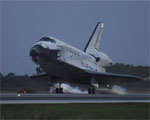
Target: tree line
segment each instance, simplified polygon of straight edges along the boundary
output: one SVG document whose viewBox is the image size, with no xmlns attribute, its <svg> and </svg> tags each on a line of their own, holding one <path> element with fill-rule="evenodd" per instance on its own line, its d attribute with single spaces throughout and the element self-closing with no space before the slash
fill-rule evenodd
<svg viewBox="0 0 150 120">
<path fill-rule="evenodd" d="M 113 65 L 106 68 L 106 72 L 116 73 L 120 74 L 124 74 L 137 76 L 143 78 L 149 78 L 150 76 L 150 67 L 148 66 L 135 66 L 127 64 L 128 65 L 126 65 L 122 63 L 117 63 Z"/>
</svg>

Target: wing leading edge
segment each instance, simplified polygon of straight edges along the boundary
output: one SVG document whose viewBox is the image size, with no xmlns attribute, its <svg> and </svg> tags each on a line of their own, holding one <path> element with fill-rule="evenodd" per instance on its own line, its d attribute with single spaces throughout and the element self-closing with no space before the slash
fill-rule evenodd
<svg viewBox="0 0 150 120">
<path fill-rule="evenodd" d="M 49 76 L 44 72 L 43 72 L 41 73 L 34 74 L 30 76 L 31 79 L 40 78 Z"/>
</svg>

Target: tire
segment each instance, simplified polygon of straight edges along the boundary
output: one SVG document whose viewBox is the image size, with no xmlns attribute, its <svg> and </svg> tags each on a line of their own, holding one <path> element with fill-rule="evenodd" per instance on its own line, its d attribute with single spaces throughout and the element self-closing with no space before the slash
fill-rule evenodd
<svg viewBox="0 0 150 120">
<path fill-rule="evenodd" d="M 59 91 L 62 95 L 63 92 L 63 88 L 60 88 Z"/>
<path fill-rule="evenodd" d="M 93 93 L 91 92 L 91 88 L 88 89 L 88 94 L 89 94 Z"/>
<path fill-rule="evenodd" d="M 56 94 L 60 93 L 59 88 L 56 88 L 55 90 Z"/>
<path fill-rule="evenodd" d="M 92 88 L 92 94 L 95 94 L 95 88 Z"/>
</svg>

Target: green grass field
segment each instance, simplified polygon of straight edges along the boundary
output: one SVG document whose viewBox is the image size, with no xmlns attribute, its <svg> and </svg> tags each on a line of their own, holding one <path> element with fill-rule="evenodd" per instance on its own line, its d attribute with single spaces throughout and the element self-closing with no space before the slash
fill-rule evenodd
<svg viewBox="0 0 150 120">
<path fill-rule="evenodd" d="M 65 119 L 101 119 L 105 120 L 110 119 L 122 119 L 126 120 L 131 119 L 135 120 L 136 119 L 142 120 L 149 119 L 149 103 L 101 103 L 97 104 L 2 104 L 1 107 L 1 120 L 11 120 L 15 119 L 22 120 L 20 119 L 33 120 L 46 120 Z"/>
</svg>

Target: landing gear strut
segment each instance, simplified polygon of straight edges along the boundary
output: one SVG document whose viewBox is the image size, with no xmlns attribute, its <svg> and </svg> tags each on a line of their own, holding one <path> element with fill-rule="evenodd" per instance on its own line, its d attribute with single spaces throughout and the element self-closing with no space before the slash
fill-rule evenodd
<svg viewBox="0 0 150 120">
<path fill-rule="evenodd" d="M 89 88 L 88 90 L 88 94 L 95 94 L 95 88 Z"/>
</svg>

